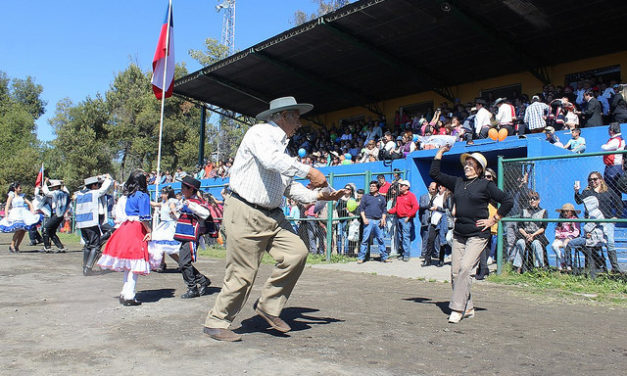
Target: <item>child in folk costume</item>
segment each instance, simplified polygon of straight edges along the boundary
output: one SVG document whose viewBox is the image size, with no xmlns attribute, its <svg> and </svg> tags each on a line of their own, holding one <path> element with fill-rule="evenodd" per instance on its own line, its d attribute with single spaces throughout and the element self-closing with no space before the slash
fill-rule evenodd
<svg viewBox="0 0 627 376">
<path fill-rule="evenodd" d="M 157 271 L 164 271 L 166 267 L 164 258 L 164 254 L 168 254 L 177 261 L 181 242 L 174 240 L 174 236 L 177 222 L 177 209 L 178 201 L 172 187 L 166 187 L 161 190 L 161 202 L 150 204 L 159 208 L 159 217 L 161 221 L 152 234 L 152 239 L 148 244 L 148 248 L 151 258 L 151 267 Z"/>
<path fill-rule="evenodd" d="M 0 232 L 15 232 L 8 250 L 12 253 L 18 253 L 20 245 L 24 237 L 25 233 L 40 222 L 41 216 L 34 213 L 34 208 L 30 201 L 23 197 L 21 185 L 17 182 L 13 182 L 9 187 L 6 207 L 7 215 L 0 222 Z"/>
<path fill-rule="evenodd" d="M 198 271 L 192 264 L 196 259 L 196 255 L 199 237 L 202 231 L 201 226 L 210 215 L 207 204 L 198 193 L 201 182 L 189 176 L 185 176 L 182 181 L 181 190 L 183 196 L 177 208 L 179 214 L 175 232 L 174 239 L 181 242 L 181 247 L 179 253 L 179 266 L 188 291 L 181 296 L 182 299 L 194 298 L 205 294 L 210 283 L 210 279 Z"/>
<path fill-rule="evenodd" d="M 125 219 L 117 230 L 112 235 L 105 247 L 101 257 L 98 261 L 98 265 L 103 269 L 107 269 L 124 272 L 124 285 L 118 301 L 125 306 L 133 306 L 142 304 L 135 297 L 135 287 L 138 275 L 148 275 L 150 270 L 148 247 L 147 241 L 151 240 L 151 229 L 150 224 L 151 216 L 150 199 L 147 193 L 147 186 L 145 173 L 139 169 L 131 173 L 124 186 L 124 194 L 117 203 L 120 210 L 123 206 L 124 211 L 118 210 L 118 217 L 125 215 Z"/>
</svg>

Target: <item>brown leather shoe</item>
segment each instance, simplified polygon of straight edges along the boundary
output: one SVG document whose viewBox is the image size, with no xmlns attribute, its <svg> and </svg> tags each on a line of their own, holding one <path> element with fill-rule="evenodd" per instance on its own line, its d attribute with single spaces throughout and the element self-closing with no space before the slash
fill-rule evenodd
<svg viewBox="0 0 627 376">
<path fill-rule="evenodd" d="M 215 340 L 229 342 L 236 342 L 242 340 L 242 336 L 228 329 L 203 327 L 203 332 L 208 335 Z"/>
<path fill-rule="evenodd" d="M 272 328 L 279 331 L 283 333 L 290 332 L 291 328 L 288 324 L 279 317 L 271 315 L 259 309 L 258 304 L 258 300 L 254 305 L 255 311 L 258 315 L 265 319 Z"/>
</svg>

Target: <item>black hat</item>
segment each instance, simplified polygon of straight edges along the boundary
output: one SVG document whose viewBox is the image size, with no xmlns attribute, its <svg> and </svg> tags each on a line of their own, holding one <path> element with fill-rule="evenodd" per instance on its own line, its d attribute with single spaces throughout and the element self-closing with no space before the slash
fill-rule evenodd
<svg viewBox="0 0 627 376">
<path fill-rule="evenodd" d="M 484 99 L 480 98 L 478 98 L 477 100 L 476 98 L 475 104 L 480 104 L 486 107 L 487 103 Z"/>
<path fill-rule="evenodd" d="M 195 179 L 190 176 L 185 176 L 182 181 L 182 184 L 184 184 L 190 187 L 195 189 L 196 191 L 200 190 L 201 183 L 199 180 Z"/>
</svg>

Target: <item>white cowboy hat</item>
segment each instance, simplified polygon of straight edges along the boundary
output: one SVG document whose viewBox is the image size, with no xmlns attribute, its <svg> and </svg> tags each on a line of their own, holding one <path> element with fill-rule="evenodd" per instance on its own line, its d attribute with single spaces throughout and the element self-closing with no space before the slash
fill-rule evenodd
<svg viewBox="0 0 627 376">
<path fill-rule="evenodd" d="M 62 180 L 55 179 L 51 179 L 50 181 L 49 179 L 49 186 L 52 187 L 61 186 L 63 184 Z"/>
<path fill-rule="evenodd" d="M 256 118 L 263 121 L 267 120 L 272 114 L 283 111 L 294 110 L 298 110 L 300 115 L 302 115 L 312 110 L 314 106 L 312 104 L 304 103 L 297 103 L 294 97 L 288 96 L 290 97 L 283 97 L 272 100 L 269 105 L 269 109 L 262 112 L 257 115 Z"/>
<path fill-rule="evenodd" d="M 93 176 L 84 179 L 84 185 L 87 186 L 93 184 L 99 183 L 99 177 L 97 176 Z"/>
<path fill-rule="evenodd" d="M 487 166 L 487 162 L 486 158 L 480 153 L 476 152 L 471 154 L 467 153 L 462 154 L 460 158 L 462 165 L 464 165 L 466 161 L 467 158 L 472 158 L 478 162 L 481 166 L 484 172 Z"/>
</svg>

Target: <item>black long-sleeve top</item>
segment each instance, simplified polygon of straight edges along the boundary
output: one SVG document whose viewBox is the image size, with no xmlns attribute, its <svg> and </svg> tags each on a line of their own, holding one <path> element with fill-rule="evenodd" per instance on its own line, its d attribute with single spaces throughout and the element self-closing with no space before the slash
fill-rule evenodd
<svg viewBox="0 0 627 376">
<path fill-rule="evenodd" d="M 488 228 L 485 232 L 475 224 L 477 220 L 489 218 L 488 203 L 493 200 L 501 204 L 496 213 L 503 218 L 513 207 L 513 200 L 510 194 L 504 192 L 499 189 L 494 182 L 482 178 L 470 179 L 445 174 L 440 171 L 441 160 L 434 159 L 431 165 L 430 172 L 430 176 L 433 180 L 451 190 L 454 195 L 456 218 L 454 233 L 461 236 L 470 237 L 476 236 L 488 238 L 491 234 Z"/>
</svg>

